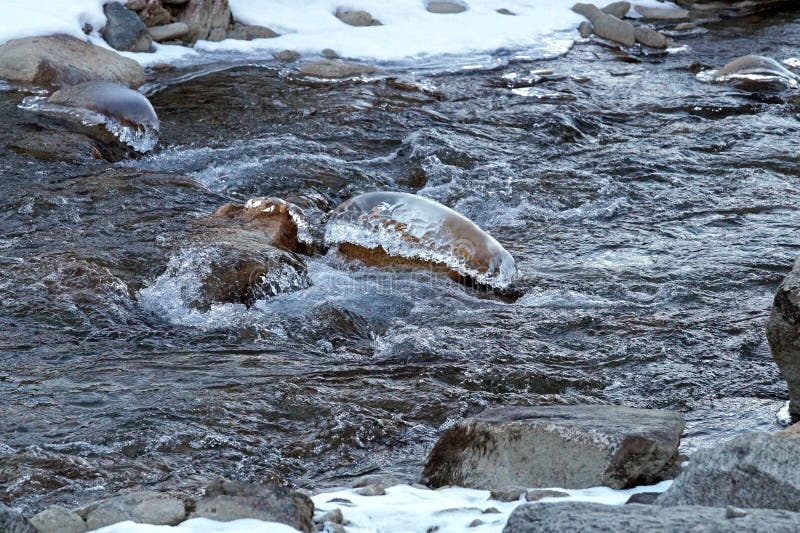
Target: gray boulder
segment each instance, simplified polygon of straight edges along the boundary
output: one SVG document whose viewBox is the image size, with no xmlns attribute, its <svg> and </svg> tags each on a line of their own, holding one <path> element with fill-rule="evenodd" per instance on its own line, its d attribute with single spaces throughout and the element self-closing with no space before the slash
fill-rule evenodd
<svg viewBox="0 0 800 533">
<path fill-rule="evenodd" d="M 299 492 L 293 492 L 286 488 L 277 485 L 267 486 L 250 485 L 224 480 L 217 480 L 208 487 L 204 497 L 196 502 L 196 507 L 190 518 L 201 517 L 224 522 L 247 518 L 284 523 L 304 532 L 313 531 L 314 504 L 309 497 Z"/>
<path fill-rule="evenodd" d="M 688 505 L 719 506 L 731 505 L 746 508 L 770 508 L 800 511 L 800 434 L 792 433 L 777 435 L 755 433 L 745 435 L 711 448 L 698 451 L 691 459 L 688 466 L 675 480 L 670 488 L 658 498 L 656 504 L 666 506 Z"/>
<path fill-rule="evenodd" d="M 630 2 L 624 1 L 618 1 L 610 4 L 601 9 L 602 11 L 617 18 L 622 19 L 627 15 L 631 8 Z"/>
<path fill-rule="evenodd" d="M 135 12 L 128 9 L 119 2 L 112 2 L 104 6 L 104 12 L 107 18 L 107 22 L 102 32 L 103 38 L 114 48 L 121 51 L 148 52 L 152 47 L 152 40 L 145 25 Z"/>
<path fill-rule="evenodd" d="M 0 532 L 7 533 L 37 533 L 37 531 L 31 523 L 21 514 L 11 509 L 0 503 Z"/>
<path fill-rule="evenodd" d="M 591 36 L 593 32 L 593 28 L 590 22 L 584 21 L 578 25 L 578 30 L 582 38 L 587 38 Z"/>
<path fill-rule="evenodd" d="M 290 62 L 295 60 L 300 57 L 300 53 L 294 50 L 283 50 L 272 54 L 276 59 L 282 62 Z"/>
<path fill-rule="evenodd" d="M 676 412 L 609 406 L 580 405 L 576 406 L 514 407 L 494 408 L 455 424 L 442 435 L 429 455 L 422 474 L 423 483 L 433 487 L 455 485 L 486 489 L 500 488 L 509 486 L 583 488 L 601 485 L 617 488 L 653 483 L 670 476 L 677 457 L 677 449 L 684 424 L 682 416 Z"/>
<path fill-rule="evenodd" d="M 170 23 L 172 18 L 170 12 L 162 5 L 160 0 L 149 0 L 146 4 L 144 8 L 139 11 L 138 15 L 147 27 L 161 26 Z"/>
<path fill-rule="evenodd" d="M 161 42 L 178 39 L 184 36 L 189 32 L 189 28 L 187 24 L 180 22 L 173 23 L 149 28 L 149 33 L 152 39 L 157 42 Z"/>
<path fill-rule="evenodd" d="M 351 10 L 339 9 L 335 12 L 335 16 L 340 20 L 346 24 L 357 27 L 376 26 L 382 25 L 382 23 L 373 17 L 369 12 L 362 10 Z"/>
<path fill-rule="evenodd" d="M 0 77 L 6 80 L 51 88 L 73 85 L 87 81 L 105 79 L 131 87 L 138 87 L 145 82 L 144 70 L 136 61 L 124 57 L 112 51 L 69 36 L 56 35 L 43 37 L 34 37 L 11 40 L 0 46 Z"/>
<path fill-rule="evenodd" d="M 684 9 L 647 7 L 636 4 L 635 9 L 644 19 L 667 21 L 681 21 L 689 18 L 689 11 Z"/>
<path fill-rule="evenodd" d="M 796 81 L 800 78 L 771 58 L 758 55 L 747 55 L 733 60 L 728 63 L 719 70 L 716 75 L 716 80 L 722 80 L 729 76 L 736 75 L 746 75 L 750 74 L 763 75 L 782 78 Z"/>
<path fill-rule="evenodd" d="M 635 31 L 634 27 L 630 22 L 621 20 L 611 15 L 603 14 L 592 21 L 594 33 L 602 38 L 619 43 L 628 47 L 635 45 Z"/>
<path fill-rule="evenodd" d="M 528 504 L 517 507 L 510 516 L 502 533 L 559 532 L 594 532 L 615 533 L 623 531 L 632 532 L 708 532 L 721 533 L 766 532 L 783 533 L 796 532 L 800 527 L 800 514 L 791 512 L 765 509 L 749 510 L 743 513 L 731 509 L 690 506 L 660 508 L 656 506 L 636 504 L 621 506 L 611 506 L 594 503 L 575 502 L 545 504 Z"/>
<path fill-rule="evenodd" d="M 52 506 L 37 514 L 29 520 L 39 533 L 82 533 L 87 531 L 87 527 L 82 517 L 76 513 L 60 506 Z"/>
<path fill-rule="evenodd" d="M 663 49 L 668 47 L 670 41 L 664 35 L 652 29 L 640 26 L 635 28 L 635 39 L 639 43 L 652 48 Z"/>
<path fill-rule="evenodd" d="M 186 519 L 187 513 L 187 503 L 191 501 L 187 496 L 175 493 L 161 493 L 150 491 L 132 491 L 99 501 L 76 511 L 85 521 L 89 531 L 128 520 L 140 523 L 159 525 L 176 525 Z"/>
<path fill-rule="evenodd" d="M 108 81 L 91 81 L 64 88 L 57 91 L 49 97 L 48 102 L 68 107 L 83 108 L 92 110 L 114 118 L 125 124 L 158 130 L 159 126 L 159 120 L 150 102 L 143 94 L 119 84 Z"/>
<path fill-rule="evenodd" d="M 780 286 L 774 298 L 773 308 L 767 324 L 767 336 L 773 357 L 781 371 L 788 386 L 790 402 L 789 407 L 791 417 L 794 422 L 800 420 L 800 256 L 794 263 L 794 269 L 789 273 Z"/>
<path fill-rule="evenodd" d="M 436 1 L 432 0 L 427 3 L 426 10 L 436 14 L 457 14 L 466 11 L 466 6 L 462 3 L 450 1 Z"/>
<path fill-rule="evenodd" d="M 377 72 L 377 68 L 371 65 L 347 61 L 332 59 L 327 59 L 316 61 L 305 65 L 299 70 L 302 75 L 324 78 L 344 78 L 358 76 Z"/>
</svg>

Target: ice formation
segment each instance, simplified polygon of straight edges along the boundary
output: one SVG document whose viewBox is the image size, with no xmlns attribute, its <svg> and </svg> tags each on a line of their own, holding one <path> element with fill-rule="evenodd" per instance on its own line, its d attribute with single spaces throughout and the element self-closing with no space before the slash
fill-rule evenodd
<svg viewBox="0 0 800 533">
<path fill-rule="evenodd" d="M 328 246 L 348 244 L 367 250 L 381 250 L 390 256 L 405 258 L 415 262 L 421 261 L 433 265 L 444 265 L 459 276 L 486 286 L 497 288 L 506 288 L 516 275 L 515 260 L 497 241 L 464 216 L 432 200 L 411 194 L 395 192 L 374 192 L 360 195 L 349 200 L 336 209 L 327 223 L 325 239 Z"/>
</svg>

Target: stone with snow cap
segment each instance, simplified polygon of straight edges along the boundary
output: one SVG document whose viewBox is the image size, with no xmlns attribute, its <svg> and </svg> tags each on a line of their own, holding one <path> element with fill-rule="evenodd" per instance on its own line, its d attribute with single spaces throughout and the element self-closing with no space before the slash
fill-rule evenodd
<svg viewBox="0 0 800 533">
<path fill-rule="evenodd" d="M 515 260 L 496 240 L 464 216 L 433 200 L 412 194 L 396 192 L 373 192 L 357 196 L 340 205 L 333 213 L 327 224 L 325 237 L 327 245 L 336 246 L 345 255 L 375 266 L 388 265 L 402 265 L 428 269 L 445 273 L 457 281 L 497 288 L 506 288 L 516 276 Z"/>
<path fill-rule="evenodd" d="M 596 405 L 504 407 L 489 409 L 474 417 L 463 420 L 445 431 L 429 455 L 422 474 L 422 481 L 432 487 L 455 485 L 489 490 L 506 486 L 584 488 L 603 485 L 617 489 L 658 482 L 671 474 L 678 457 L 677 449 L 684 426 L 683 417 L 677 412 Z"/>
</svg>

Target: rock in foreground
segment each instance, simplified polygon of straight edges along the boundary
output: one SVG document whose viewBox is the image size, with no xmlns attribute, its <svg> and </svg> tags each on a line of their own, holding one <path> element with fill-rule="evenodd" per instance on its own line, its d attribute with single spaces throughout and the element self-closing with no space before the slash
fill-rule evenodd
<svg viewBox="0 0 800 533">
<path fill-rule="evenodd" d="M 674 532 L 699 532 L 732 533 L 768 531 L 778 533 L 796 532 L 800 527 L 800 514 L 783 511 L 760 509 L 741 513 L 731 509 L 690 506 L 662 508 L 656 506 L 636 504 L 621 506 L 611 506 L 594 503 L 568 502 L 543 505 L 537 504 L 522 505 L 513 511 L 502 533 L 557 532 Z"/>
<path fill-rule="evenodd" d="M 685 505 L 724 506 L 730 505 L 747 508 L 770 508 L 800 511 L 800 433 L 773 435 L 755 433 L 742 436 L 714 447 L 698 451 L 692 457 L 688 465 L 668 490 L 657 499 L 657 504 L 667 506 Z"/>
<path fill-rule="evenodd" d="M 682 416 L 676 412 L 609 406 L 573 406 L 513 407 L 494 408 L 454 425 L 443 434 L 429 455 L 422 476 L 423 482 L 432 487 L 451 485 L 490 489 L 508 486 L 582 488 L 603 485 L 618 489 L 657 482 L 670 476 L 677 457 L 677 450 L 684 423 Z"/>
<path fill-rule="evenodd" d="M 771 58 L 757 55 L 748 55 L 733 60 L 717 71 L 715 79 L 718 81 L 725 81 L 731 77 L 744 76 L 764 76 L 774 78 L 782 79 L 793 82 L 797 82 L 799 77 Z"/>
<path fill-rule="evenodd" d="M 789 409 L 792 420 L 796 421 L 800 420 L 800 257 L 798 257 L 792 270 L 780 286 L 774 299 L 772 312 L 767 324 L 767 336 L 773 357 L 780 369 L 788 386 L 790 400 Z"/>
<path fill-rule="evenodd" d="M 377 68 L 371 65 L 335 59 L 324 59 L 307 64 L 300 69 L 300 73 L 307 76 L 332 79 L 359 76 L 377 72 Z"/>
<path fill-rule="evenodd" d="M 30 84 L 50 88 L 58 88 L 93 80 L 109 80 L 134 88 L 143 84 L 145 80 L 143 68 L 135 61 L 124 57 L 112 51 L 69 36 L 57 35 L 44 37 L 34 37 L 11 40 L 0 46 L 0 78 L 15 82 Z"/>
<path fill-rule="evenodd" d="M 88 109 L 116 119 L 122 123 L 133 126 L 155 130 L 159 130 L 159 122 L 156 114 L 149 100 L 142 94 L 126 87 L 112 82 L 103 80 L 86 82 L 56 91 L 47 101 L 51 103 L 71 107 Z"/>
</svg>

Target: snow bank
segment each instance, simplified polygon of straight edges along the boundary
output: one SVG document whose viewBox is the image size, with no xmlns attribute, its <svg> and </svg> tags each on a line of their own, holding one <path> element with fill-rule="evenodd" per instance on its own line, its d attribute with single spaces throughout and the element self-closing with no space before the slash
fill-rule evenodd
<svg viewBox="0 0 800 533">
<path fill-rule="evenodd" d="M 212 52 L 233 54 L 247 58 L 264 58 L 276 50 L 293 49 L 305 55 L 316 55 L 327 47 L 346 57 L 376 61 L 393 62 L 424 57 L 486 53 L 504 49 L 523 52 L 526 57 L 547 57 L 566 52 L 574 41 L 576 25 L 584 19 L 570 10 L 575 0 L 464 0 L 467 9 L 464 13 L 445 15 L 428 13 L 425 0 L 235 0 L 229 0 L 235 21 L 266 26 L 282 34 L 279 38 L 248 41 L 228 39 L 218 43 L 200 41 L 194 49 L 175 45 L 156 45 L 156 53 L 121 53 L 146 65 L 158 63 L 202 62 Z M 98 34 L 106 22 L 102 7 L 108 0 L 0 0 L 0 43 L 16 38 L 61 33 L 85 39 L 84 24 L 92 26 L 89 41 L 108 47 Z M 333 15 L 339 8 L 369 11 L 384 26 L 352 27 L 342 22 Z M 637 4 L 651 6 L 673 5 L 653 0 L 642 0 Z M 512 11 L 516 16 L 503 15 L 495 11 L 501 7 Z"/>
<path fill-rule="evenodd" d="M 513 510 L 525 502 L 524 497 L 514 503 L 489 500 L 489 491 L 453 487 L 434 490 L 416 488 L 406 484 L 387 488 L 384 496 L 361 496 L 351 489 L 322 493 L 312 497 L 318 516 L 339 507 L 349 525 L 345 528 L 348 533 L 423 533 L 435 526 L 440 533 L 500 533 Z M 145 525 L 125 522 L 97 530 L 106 533 L 295 533 L 294 529 L 284 525 L 254 520 L 241 520 L 225 523 L 202 519 L 193 519 L 174 527 Z M 551 489 L 567 493 L 569 497 L 541 499 L 540 504 L 551 502 L 582 501 L 621 506 L 633 494 L 641 492 L 664 492 L 672 482 L 666 481 L 652 486 L 643 486 L 628 490 L 615 490 L 604 487 L 584 489 Z M 472 527 L 468 527 L 476 518 L 484 524 Z M 483 512 L 493 508 L 488 514 Z"/>
</svg>

